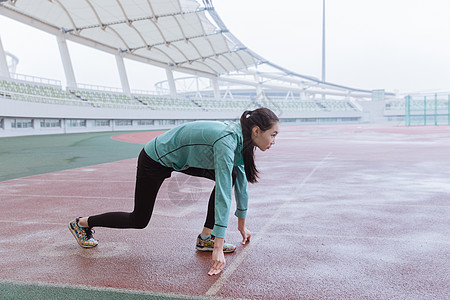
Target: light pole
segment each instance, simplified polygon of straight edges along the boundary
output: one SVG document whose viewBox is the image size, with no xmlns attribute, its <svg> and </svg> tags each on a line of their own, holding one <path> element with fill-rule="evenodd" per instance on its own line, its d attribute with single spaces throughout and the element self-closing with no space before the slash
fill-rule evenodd
<svg viewBox="0 0 450 300">
<path fill-rule="evenodd" d="M 323 12 L 322 36 L 322 76 L 321 78 L 324 83 L 325 81 L 325 0 L 323 0 Z"/>
</svg>

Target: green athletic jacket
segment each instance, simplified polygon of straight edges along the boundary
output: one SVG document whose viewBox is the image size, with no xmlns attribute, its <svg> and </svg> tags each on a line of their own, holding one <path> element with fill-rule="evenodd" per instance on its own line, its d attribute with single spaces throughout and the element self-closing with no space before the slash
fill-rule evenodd
<svg viewBox="0 0 450 300">
<path fill-rule="evenodd" d="M 236 181 L 234 189 L 236 201 L 236 210 L 235 215 L 239 218 L 245 219 L 248 205 L 248 186 L 241 152 L 243 144 L 242 130 L 239 123 L 231 122 L 200 121 L 184 124 L 168 131 L 147 143 L 144 148 L 147 154 L 154 160 L 177 171 L 185 170 L 190 167 L 215 170 L 215 223 L 212 234 L 218 237 L 224 238 L 228 222 L 230 208 L 232 200 L 232 170 L 234 169 L 237 173 Z"/>
</svg>

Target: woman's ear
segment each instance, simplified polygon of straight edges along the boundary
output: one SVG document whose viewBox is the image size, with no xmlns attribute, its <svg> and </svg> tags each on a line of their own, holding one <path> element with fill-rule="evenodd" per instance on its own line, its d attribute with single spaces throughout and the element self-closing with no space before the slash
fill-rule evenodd
<svg viewBox="0 0 450 300">
<path fill-rule="evenodd" d="M 252 136 L 254 137 L 258 136 L 259 132 L 260 132 L 260 128 L 258 126 L 254 126 L 252 129 Z"/>
</svg>

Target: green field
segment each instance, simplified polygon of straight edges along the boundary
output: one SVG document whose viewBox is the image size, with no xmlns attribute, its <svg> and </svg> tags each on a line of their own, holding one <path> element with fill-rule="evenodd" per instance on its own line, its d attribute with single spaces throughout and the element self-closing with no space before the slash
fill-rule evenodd
<svg viewBox="0 0 450 300">
<path fill-rule="evenodd" d="M 0 299 L 9 300 L 24 299 L 31 300 L 54 299 L 52 300 L 79 299 L 117 300 L 182 300 L 204 300 L 213 298 L 184 295 L 168 294 L 111 288 L 107 288 L 88 286 L 72 286 L 61 284 L 37 283 L 28 283 L 10 282 L 0 282 Z"/>
<path fill-rule="evenodd" d="M 57 171 L 81 167 L 137 157 L 143 145 L 117 141 L 112 139 L 111 136 L 128 132 L 102 132 L 100 133 L 88 133 L 15 137 L 0 138 L 0 181 Z"/>
</svg>

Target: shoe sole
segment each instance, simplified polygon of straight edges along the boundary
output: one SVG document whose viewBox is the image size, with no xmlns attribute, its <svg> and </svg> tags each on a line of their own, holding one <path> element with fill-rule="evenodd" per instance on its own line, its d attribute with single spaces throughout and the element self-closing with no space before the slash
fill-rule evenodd
<svg viewBox="0 0 450 300">
<path fill-rule="evenodd" d="M 213 250 L 213 248 L 203 247 L 196 246 L 196 250 L 203 252 L 212 252 Z M 235 252 L 235 248 L 234 250 L 225 250 L 222 252 L 227 253 L 231 253 Z"/>
<path fill-rule="evenodd" d="M 70 231 L 79 245 L 84 248 L 92 248 L 98 246 L 96 245 L 92 246 L 86 245 L 81 244 L 78 239 L 77 236 L 76 232 L 75 231 L 72 227 L 70 223 L 69 224 L 68 226 Z"/>
</svg>

